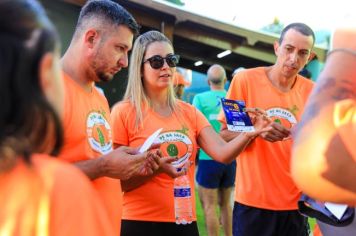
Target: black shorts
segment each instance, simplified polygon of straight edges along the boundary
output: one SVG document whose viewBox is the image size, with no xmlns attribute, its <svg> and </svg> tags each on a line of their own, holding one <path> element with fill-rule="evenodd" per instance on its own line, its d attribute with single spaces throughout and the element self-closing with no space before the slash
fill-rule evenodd
<svg viewBox="0 0 356 236">
<path fill-rule="evenodd" d="M 199 185 L 208 188 L 212 189 L 223 188 L 229 188 L 234 186 L 236 170 L 236 162 L 234 161 L 230 164 L 224 164 L 217 162 L 213 160 L 199 160 L 198 168 L 196 176 L 196 179 Z"/>
<path fill-rule="evenodd" d="M 190 224 L 184 225 L 177 225 L 176 223 L 166 222 L 158 222 L 142 221 L 126 220 L 122 220 L 121 231 L 121 236 L 199 236 L 199 233 L 197 225 L 195 221 Z"/>
<path fill-rule="evenodd" d="M 296 210 L 277 211 L 258 208 L 248 206 L 235 202 L 233 212 L 233 235 L 236 236 L 309 236 L 309 227 L 308 223 L 307 218 L 303 216 Z"/>
</svg>

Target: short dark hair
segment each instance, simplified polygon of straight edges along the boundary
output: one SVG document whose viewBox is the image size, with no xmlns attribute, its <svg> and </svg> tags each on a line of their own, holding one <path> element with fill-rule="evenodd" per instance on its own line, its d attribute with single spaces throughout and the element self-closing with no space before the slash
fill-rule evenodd
<svg viewBox="0 0 356 236">
<path fill-rule="evenodd" d="M 4 149 L 10 147 L 14 153 L 29 162 L 32 153 L 41 151 L 45 142 L 44 138 L 51 138 L 50 142 L 54 144 L 51 154 L 57 154 L 62 144 L 62 130 L 60 120 L 44 94 L 39 79 L 39 66 L 41 59 L 46 52 L 54 52 L 57 45 L 59 48 L 59 40 L 58 35 L 39 3 L 35 0 L 9 0 L 0 2 L 0 72 L 0 98 L 1 102 L 0 125 L 0 159 L 2 156 Z"/>
<path fill-rule="evenodd" d="M 127 26 L 132 32 L 136 36 L 139 32 L 140 27 L 134 18 L 127 10 L 117 3 L 109 0 L 89 0 L 81 9 L 77 24 L 76 29 L 79 29 L 84 26 L 86 19 L 90 19 L 92 17 L 101 17 L 106 20 L 113 24 L 118 26 L 123 25 Z"/>
<path fill-rule="evenodd" d="M 313 40 L 313 46 L 315 42 L 315 35 L 313 30 L 307 25 L 303 23 L 292 23 L 288 25 L 282 30 L 279 40 L 279 44 L 282 44 L 283 40 L 285 35 L 288 30 L 293 29 L 306 36 L 312 36 Z"/>
</svg>

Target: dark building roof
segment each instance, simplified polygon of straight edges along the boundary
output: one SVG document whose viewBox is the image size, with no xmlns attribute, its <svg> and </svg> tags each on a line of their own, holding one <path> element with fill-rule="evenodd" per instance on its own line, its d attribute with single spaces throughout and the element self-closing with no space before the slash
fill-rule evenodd
<svg viewBox="0 0 356 236">
<path fill-rule="evenodd" d="M 156 1 L 148 0 L 116 0 L 130 12 L 131 12 L 142 27 L 141 33 L 153 29 L 158 30 L 165 33 L 173 42 L 176 53 L 181 55 L 181 59 L 180 66 L 205 73 L 210 65 L 217 63 L 223 65 L 229 76 L 237 67 L 243 67 L 247 68 L 273 64 L 275 59 L 273 44 L 278 39 L 278 35 L 246 29 L 198 15 L 184 10 L 171 4 L 163 4 Z M 315 47 L 314 50 L 319 60 L 325 61 L 326 51 L 324 48 Z M 232 50 L 231 54 L 222 58 L 217 58 L 217 54 L 225 50 Z M 66 2 L 78 5 L 83 5 L 85 1 L 81 0 L 65 0 Z M 200 60 L 204 61 L 203 65 L 196 67 L 194 63 Z"/>
</svg>

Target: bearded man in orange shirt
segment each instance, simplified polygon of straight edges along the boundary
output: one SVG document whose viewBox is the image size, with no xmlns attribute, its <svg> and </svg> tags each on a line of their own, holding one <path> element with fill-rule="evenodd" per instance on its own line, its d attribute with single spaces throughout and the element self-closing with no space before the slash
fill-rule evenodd
<svg viewBox="0 0 356 236">
<path fill-rule="evenodd" d="M 119 179 L 127 179 L 133 176 L 150 174 L 158 168 L 159 158 L 156 152 L 137 154 L 136 148 L 123 147 L 113 150 L 112 134 L 109 105 L 105 97 L 95 89 L 94 84 L 101 81 L 110 81 L 117 72 L 128 66 L 128 53 L 132 46 L 133 37 L 138 33 L 138 26 L 133 16 L 117 3 L 107 0 L 89 0 L 81 10 L 74 34 L 71 42 L 61 61 L 66 95 L 65 99 L 63 124 L 64 128 L 64 146 L 59 158 L 73 163 L 85 173 L 92 181 L 108 211 L 109 217 L 115 227 L 116 235 L 120 234 L 122 199 L 122 193 Z"/>
</svg>

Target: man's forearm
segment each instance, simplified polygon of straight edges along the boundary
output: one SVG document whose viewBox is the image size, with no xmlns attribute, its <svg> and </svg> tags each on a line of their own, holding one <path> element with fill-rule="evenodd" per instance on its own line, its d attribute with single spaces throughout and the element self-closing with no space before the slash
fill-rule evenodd
<svg viewBox="0 0 356 236">
<path fill-rule="evenodd" d="M 105 166 L 103 158 L 100 158 L 102 157 L 94 159 L 81 161 L 74 163 L 72 163 L 76 166 L 86 175 L 92 180 L 94 180 L 100 177 L 106 176 L 105 175 L 104 166 Z"/>
</svg>

